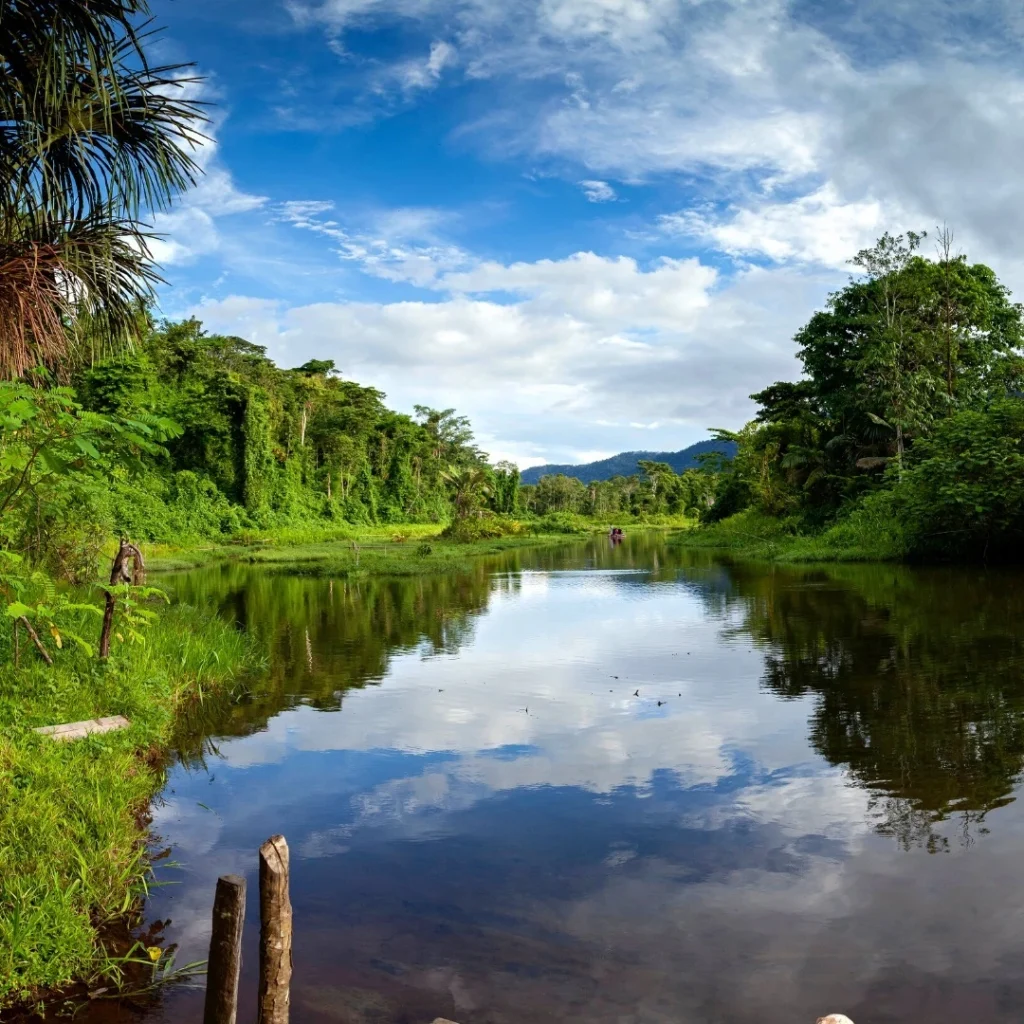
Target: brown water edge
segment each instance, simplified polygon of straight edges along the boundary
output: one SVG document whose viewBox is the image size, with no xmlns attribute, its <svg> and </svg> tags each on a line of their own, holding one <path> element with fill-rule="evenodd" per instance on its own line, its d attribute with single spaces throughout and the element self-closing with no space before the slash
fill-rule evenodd
<svg viewBox="0 0 1024 1024">
<path fill-rule="evenodd" d="M 91 984 L 77 982 L 58 990 L 38 993 L 29 999 L 5 1009 L 0 1015 L 5 1024 L 43 1024 L 56 1018 L 80 1017 L 83 1008 L 89 1007 L 89 1024 L 112 1024 L 145 1014 L 153 1009 L 160 997 L 159 986 L 153 987 L 153 964 L 132 962 L 122 966 L 123 981 L 119 988 L 102 979 Z M 163 947 L 164 934 L 168 921 L 144 921 L 144 907 L 141 902 L 128 916 L 96 924 L 97 940 L 111 958 L 127 957 L 135 947 L 161 946 L 167 954 L 174 954 L 174 946 Z"/>
</svg>

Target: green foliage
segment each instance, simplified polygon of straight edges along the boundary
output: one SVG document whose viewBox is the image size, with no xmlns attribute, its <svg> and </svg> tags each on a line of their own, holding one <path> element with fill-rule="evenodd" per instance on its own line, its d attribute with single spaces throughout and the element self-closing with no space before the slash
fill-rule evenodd
<svg viewBox="0 0 1024 1024">
<path fill-rule="evenodd" d="M 149 463 L 162 459 L 164 452 L 162 445 L 180 432 L 172 420 L 142 410 L 128 416 L 91 411 L 78 402 L 73 391 L 65 387 L 35 388 L 20 382 L 0 382 L 0 547 L 19 551 L 62 577 L 73 580 L 92 578 L 98 549 L 99 525 L 110 502 L 111 487 L 138 477 Z"/>
<path fill-rule="evenodd" d="M 526 526 L 519 521 L 508 517 L 491 514 L 456 518 L 440 535 L 445 539 L 466 543 L 503 537 L 521 536 L 526 533 Z"/>
<path fill-rule="evenodd" d="M 146 0 L 52 0 L 48 2 L 4 3 L 0 20 L 0 284 L 0 375 L 10 379 L 41 365 L 62 367 L 69 356 L 128 347 L 139 332 L 140 313 L 157 279 L 140 214 L 169 205 L 178 193 L 193 184 L 200 170 L 191 157 L 203 125 L 202 105 L 190 97 L 195 81 L 186 65 L 160 65 L 148 59 L 144 46 L 151 33 L 137 30 L 148 14 Z"/>
<path fill-rule="evenodd" d="M 1024 399 L 1003 399 L 984 410 L 965 410 L 945 420 L 928 439 L 921 439 L 911 452 L 911 462 L 903 476 L 894 486 L 894 513 L 907 525 L 909 551 L 920 555 L 954 550 L 958 556 L 995 553 L 1019 555 L 1024 551 Z"/>
<path fill-rule="evenodd" d="M 244 505 L 248 513 L 258 519 L 266 511 L 273 469 L 273 459 L 271 451 L 270 419 L 266 396 L 261 388 L 255 387 L 250 390 L 246 404 L 242 432 L 244 447 L 243 461 L 244 473 Z"/>
<path fill-rule="evenodd" d="M 469 495 L 446 477 L 450 472 L 482 475 L 473 488 L 472 507 L 486 507 L 492 481 L 467 421 L 452 411 L 418 407 L 416 420 L 386 409 L 381 392 L 341 379 L 329 360 L 312 360 L 292 371 L 275 367 L 261 348 L 239 338 L 206 334 L 197 320 L 155 326 L 137 351 L 128 357 L 91 366 L 74 380 L 83 405 L 103 415 L 139 416 L 157 411 L 180 425 L 178 435 L 166 443 L 167 458 L 147 460 L 147 484 L 135 495 L 120 487 L 117 505 L 104 511 L 108 523 L 135 536 L 161 540 L 215 538 L 255 527 L 280 530 L 348 522 L 354 524 L 445 522 L 458 513 L 456 505 Z M 518 503 L 517 487 L 500 470 L 492 480 L 502 485 L 493 510 L 514 513 Z"/>
<path fill-rule="evenodd" d="M 556 534 L 580 535 L 594 531 L 594 522 L 574 512 L 563 511 L 549 513 L 537 519 L 533 525 L 536 532 Z"/>
<path fill-rule="evenodd" d="M 109 663 L 97 664 L 86 650 L 68 646 L 50 669 L 23 648 L 21 669 L 14 669 L 11 631 L 0 631 L 0 867 L 0 1007 L 19 992 L 107 975 L 118 970 L 98 944 L 94 925 L 124 914 L 145 891 L 148 870 L 145 857 L 143 809 L 162 783 L 160 765 L 146 759 L 154 745 L 170 742 L 176 711 L 202 691 L 222 687 L 256 661 L 256 652 L 240 633 L 208 614 L 180 605 L 166 613 L 149 632 L 145 646 L 115 645 Z M 34 727 L 117 714 L 127 716 L 130 729 L 61 745 L 32 733 Z M 78 611 L 77 631 L 94 630 L 92 614 Z"/>
<path fill-rule="evenodd" d="M 950 235 L 942 233 L 937 260 L 924 259 L 917 251 L 923 237 L 910 233 L 906 237 L 886 235 L 852 261 L 865 275 L 830 297 L 826 310 L 815 313 L 796 337 L 806 376 L 796 383 L 778 382 L 753 396 L 760 406 L 756 418 L 737 434 L 724 435 L 738 444 L 735 460 L 717 470 L 712 502 L 698 514 L 704 524 L 725 521 L 747 506 L 777 520 L 796 519 L 800 532 L 816 538 L 789 553 L 862 556 L 870 552 L 898 557 L 949 552 L 959 556 L 1021 549 L 1017 507 L 1024 494 L 1016 484 L 1021 462 L 1022 311 L 989 268 L 952 254 Z"/>
</svg>

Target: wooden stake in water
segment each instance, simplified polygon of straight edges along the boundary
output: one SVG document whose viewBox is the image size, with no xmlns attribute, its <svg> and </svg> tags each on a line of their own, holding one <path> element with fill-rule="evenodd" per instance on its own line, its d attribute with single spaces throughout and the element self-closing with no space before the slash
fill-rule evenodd
<svg viewBox="0 0 1024 1024">
<path fill-rule="evenodd" d="M 246 880 L 236 875 L 225 875 L 218 879 L 214 902 L 204 1015 L 204 1024 L 236 1024 L 239 978 L 241 962 L 241 944 L 245 910 Z"/>
<path fill-rule="evenodd" d="M 288 1024 L 292 967 L 292 911 L 289 894 L 289 850 L 285 837 L 275 834 L 262 845 L 259 852 L 260 910 L 261 921 L 259 998 L 257 1024 Z"/>
</svg>

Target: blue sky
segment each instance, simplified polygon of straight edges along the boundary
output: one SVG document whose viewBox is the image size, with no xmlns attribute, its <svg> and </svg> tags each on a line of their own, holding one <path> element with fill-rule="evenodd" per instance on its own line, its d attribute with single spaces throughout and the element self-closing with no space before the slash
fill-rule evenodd
<svg viewBox="0 0 1024 1024">
<path fill-rule="evenodd" d="M 1019 169 L 1024 152 L 1024 6 L 1012 0 L 301 0 L 154 0 L 163 57 L 197 61 L 213 116 L 202 184 L 156 220 L 167 286 L 160 297 L 167 316 L 198 315 L 210 328 L 262 343 L 281 366 L 332 357 L 347 377 L 384 389 L 393 407 L 454 406 L 471 417 L 486 451 L 520 462 L 581 461 L 628 449 L 676 450 L 704 436 L 708 426 L 738 427 L 752 412 L 749 393 L 796 372 L 792 334 L 848 275 L 847 258 L 882 232 L 950 225 L 968 257 L 991 263 L 1010 286 L 1024 285 L 1024 204 Z"/>
</svg>

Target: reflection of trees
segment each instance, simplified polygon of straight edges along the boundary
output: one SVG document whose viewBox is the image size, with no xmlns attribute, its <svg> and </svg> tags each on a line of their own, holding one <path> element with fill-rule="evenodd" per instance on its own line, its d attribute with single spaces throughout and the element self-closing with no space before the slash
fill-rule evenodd
<svg viewBox="0 0 1024 1024">
<path fill-rule="evenodd" d="M 527 570 L 550 571 L 582 568 L 651 568 L 654 554 L 664 545 L 659 538 L 639 536 L 614 549 L 604 537 L 566 540 L 566 545 L 519 549 L 475 560 L 469 569 L 453 573 L 405 577 L 330 578 L 314 565 L 314 575 L 234 564 L 221 565 L 176 576 L 164 581 L 174 598 L 209 610 L 239 624 L 253 637 L 265 656 L 266 670 L 249 685 L 239 684 L 230 692 L 208 694 L 182 718 L 178 741 L 181 757 L 198 758 L 209 745 L 207 737 L 243 735 L 264 728 L 269 718 L 288 708 L 305 703 L 326 711 L 340 708 L 345 691 L 379 681 L 387 674 L 392 655 L 419 651 L 425 656 L 456 653 L 471 637 L 476 617 L 486 609 L 491 593 L 515 591 L 520 585 L 519 573 Z M 668 578 L 677 570 L 663 567 L 654 578 Z M 652 577 L 646 574 L 635 577 L 639 584 Z"/>
<path fill-rule="evenodd" d="M 913 572 L 900 568 L 874 566 L 803 572 L 735 566 L 731 572 L 744 617 L 741 630 L 766 648 L 763 685 L 783 698 L 817 696 L 810 727 L 812 745 L 833 764 L 845 765 L 856 780 L 873 793 L 872 809 L 882 833 L 892 835 L 903 845 L 944 846 L 933 825 L 957 814 L 964 842 L 970 839 L 970 826 L 1009 801 L 1024 764 L 1024 641 L 1019 632 L 1024 596 L 1012 578 L 963 570 Z"/>
<path fill-rule="evenodd" d="M 470 638 L 476 616 L 486 608 L 493 583 L 483 563 L 470 571 L 445 575 L 393 578 L 331 579 L 227 565 L 185 575 L 170 583 L 177 599 L 215 611 L 246 629 L 264 653 L 267 668 L 251 686 L 239 685 L 233 692 L 210 695 L 185 718 L 179 741 L 184 757 L 198 756 L 208 735 L 242 735 L 263 728 L 270 716 L 302 703 L 326 710 L 339 708 L 345 692 L 383 679 L 393 654 L 420 651 L 425 656 L 454 653 Z M 505 590 L 516 587 L 515 577 L 507 576 L 499 584 Z"/>
<path fill-rule="evenodd" d="M 475 563 L 471 570 L 445 575 L 400 578 L 328 579 L 229 565 L 183 576 L 170 584 L 180 599 L 213 609 L 249 629 L 266 652 L 267 671 L 251 690 L 207 698 L 181 736 L 184 749 L 195 756 L 203 735 L 239 735 L 259 729 L 278 711 L 304 702 L 327 710 L 339 708 L 345 691 L 383 679 L 395 652 L 454 653 L 467 641 L 492 592 L 516 590 L 519 572 L 615 568 L 648 570 L 617 578 L 623 588 L 677 580 L 729 623 L 729 631 L 752 639 L 764 649 L 763 685 L 782 699 L 813 697 L 809 736 L 815 749 L 869 791 L 879 831 L 906 845 L 944 846 L 937 824 L 956 815 L 964 842 L 990 810 L 1008 803 L 1024 766 L 1024 651 L 1024 591 L 1013 576 L 952 569 L 915 572 L 902 567 L 856 566 L 798 570 L 749 565 L 723 565 L 708 553 L 666 549 L 661 538 L 637 536 L 614 548 L 602 536 L 554 547 L 514 551 Z"/>
</svg>

